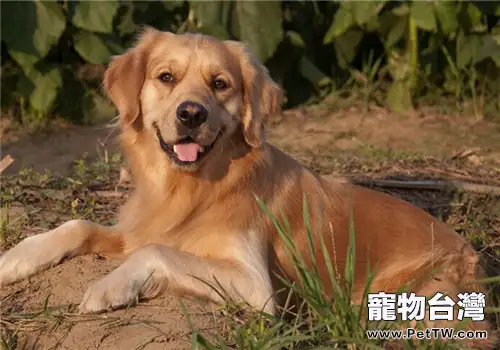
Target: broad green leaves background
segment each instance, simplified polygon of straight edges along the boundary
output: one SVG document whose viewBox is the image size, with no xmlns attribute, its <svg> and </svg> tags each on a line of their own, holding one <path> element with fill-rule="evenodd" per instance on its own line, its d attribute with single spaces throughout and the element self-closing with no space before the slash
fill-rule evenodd
<svg viewBox="0 0 500 350">
<path fill-rule="evenodd" d="M 29 114 L 45 118 L 57 115 L 79 122 L 91 122 L 112 117 L 115 111 L 107 105 L 100 89 L 103 71 L 111 56 L 122 53 L 133 41 L 135 33 L 144 25 L 179 33 L 193 31 L 209 34 L 218 38 L 244 41 L 268 67 L 273 77 L 285 89 L 287 106 L 317 102 L 351 84 L 359 84 L 359 77 L 376 85 L 382 97 L 378 102 L 397 110 L 411 109 L 419 98 L 432 90 L 459 100 L 476 95 L 476 87 L 481 86 L 494 96 L 499 96 L 498 71 L 500 64 L 500 5 L 496 2 L 450 1 L 388 1 L 384 0 L 362 1 L 139 1 L 40 1 L 1 1 L 2 79 L 2 107 L 9 108 L 16 104 Z M 500 111 L 500 102 L 492 98 L 495 113 Z"/>
<path fill-rule="evenodd" d="M 113 21 L 119 6 L 118 1 L 108 1 L 73 1 L 68 3 L 69 9 L 69 14 L 71 17 L 71 22 L 75 27 L 93 32 L 106 33 L 111 33 L 113 30 Z"/>
</svg>

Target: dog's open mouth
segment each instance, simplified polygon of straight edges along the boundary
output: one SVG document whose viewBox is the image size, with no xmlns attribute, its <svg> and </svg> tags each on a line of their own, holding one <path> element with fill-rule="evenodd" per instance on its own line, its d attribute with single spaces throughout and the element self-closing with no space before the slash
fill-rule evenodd
<svg viewBox="0 0 500 350">
<path fill-rule="evenodd" d="M 178 141 L 174 144 L 169 144 L 164 141 L 158 128 L 156 131 L 160 146 L 170 157 L 175 162 L 180 165 L 190 165 L 198 163 L 213 147 L 213 146 L 219 138 L 220 132 L 213 142 L 209 145 L 202 146 L 195 142 L 193 138 L 188 136 Z"/>
</svg>

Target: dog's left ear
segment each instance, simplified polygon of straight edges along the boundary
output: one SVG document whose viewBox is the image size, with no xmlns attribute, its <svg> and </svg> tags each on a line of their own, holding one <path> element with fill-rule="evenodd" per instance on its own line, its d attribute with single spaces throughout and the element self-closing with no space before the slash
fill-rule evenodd
<svg viewBox="0 0 500 350">
<path fill-rule="evenodd" d="M 281 88 L 271 78 L 266 67 L 257 60 L 256 58 L 242 43 L 234 41 L 224 41 L 225 44 L 231 52 L 239 58 L 243 78 L 244 100 L 245 109 L 242 120 L 244 136 L 247 143 L 252 147 L 256 148 L 262 145 L 265 141 L 264 132 L 264 123 L 269 116 L 276 114 L 280 112 L 283 95 Z"/>
</svg>

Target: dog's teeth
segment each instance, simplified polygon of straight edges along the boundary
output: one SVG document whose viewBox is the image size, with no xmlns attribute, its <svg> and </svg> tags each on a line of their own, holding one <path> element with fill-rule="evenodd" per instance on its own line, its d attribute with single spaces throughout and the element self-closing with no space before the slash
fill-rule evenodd
<svg viewBox="0 0 500 350">
<path fill-rule="evenodd" d="M 199 146 L 199 152 L 202 153 L 204 152 L 204 147 L 203 146 Z"/>
</svg>

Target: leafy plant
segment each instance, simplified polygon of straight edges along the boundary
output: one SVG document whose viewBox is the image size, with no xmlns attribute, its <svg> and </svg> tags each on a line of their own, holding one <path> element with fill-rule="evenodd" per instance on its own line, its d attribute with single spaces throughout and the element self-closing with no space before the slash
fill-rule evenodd
<svg viewBox="0 0 500 350">
<path fill-rule="evenodd" d="M 2 37 L 2 107 L 19 106 L 21 116 L 44 118 L 58 114 L 73 121 L 88 122 L 113 116 L 114 110 L 103 97 L 100 90 L 103 69 L 113 55 L 121 54 L 133 41 L 135 35 L 144 24 L 178 33 L 193 31 L 209 34 L 221 39 L 244 40 L 270 70 L 271 74 L 285 89 L 287 106 L 320 101 L 335 90 L 353 87 L 352 74 L 369 73 L 369 82 L 385 95 L 385 104 L 396 110 L 411 109 L 419 98 L 432 91 L 456 97 L 459 102 L 472 98 L 475 112 L 480 117 L 485 110 L 496 113 L 500 107 L 497 99 L 487 96 L 498 96 L 499 85 L 494 83 L 500 66 L 500 5 L 494 2 L 450 1 L 282 1 L 127 1 L 109 0 L 96 2 L 80 1 L 7 1 L 1 3 Z M 364 83 L 363 95 L 374 90 Z M 370 72 L 366 72 L 367 56 L 371 62 Z"/>
</svg>

